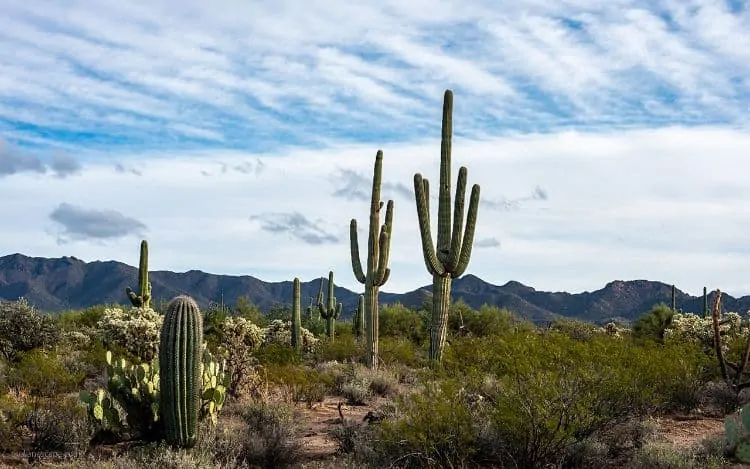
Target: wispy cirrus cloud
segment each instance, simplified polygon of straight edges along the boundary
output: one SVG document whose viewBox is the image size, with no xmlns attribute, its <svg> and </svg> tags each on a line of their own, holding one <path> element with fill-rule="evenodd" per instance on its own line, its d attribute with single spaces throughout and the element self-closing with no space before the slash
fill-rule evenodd
<svg viewBox="0 0 750 469">
<path fill-rule="evenodd" d="M 412 189 L 416 171 L 430 179 L 432 198 L 438 195 L 441 97 L 446 87 L 455 90 L 452 194 L 459 165 L 469 167 L 468 185 L 481 184 L 482 192 L 471 272 L 497 284 L 512 279 L 543 289 L 595 289 L 615 278 L 657 278 L 697 293 L 706 283 L 736 294 L 750 291 L 744 276 L 750 253 L 746 245 L 750 138 L 747 115 L 750 96 L 750 10 L 744 2 L 697 0 L 564 0 L 560 1 L 416 0 L 410 2 L 258 1 L 250 3 L 159 0 L 119 2 L 37 0 L 33 2 L 5 2 L 0 8 L 0 135 L 11 151 L 0 149 L 0 219 L 13 220 L 0 234 L 0 245 L 29 254 L 138 261 L 130 236 L 147 226 L 157 268 L 252 274 L 268 280 L 314 278 L 331 269 L 349 273 L 348 225 L 356 217 L 365 243 L 373 157 L 379 147 L 384 151 L 383 198 L 395 200 L 389 291 L 402 291 L 426 284 Z M 41 237 L 51 215 L 68 244 L 58 245 L 60 233 Z M 342 274 L 340 285 L 360 288 L 351 275 Z M 434 234 L 437 208 L 433 203 L 431 220 Z"/>
<path fill-rule="evenodd" d="M 468 136 L 563 129 L 710 123 L 743 124 L 750 99 L 750 46 L 750 15 L 747 8 L 705 0 L 645 2 L 638 0 L 541 2 L 534 0 L 497 4 L 488 0 L 341 4 L 328 0 L 310 6 L 297 1 L 213 4 L 167 0 L 105 4 L 89 0 L 41 1 L 3 4 L 0 20 L 0 128 L 12 142 L 27 146 L 73 145 L 87 148 L 228 148 L 269 151 L 291 144 L 323 146 L 332 141 L 366 142 L 407 141 L 435 131 L 440 123 L 433 113 L 444 88 L 452 87 L 461 98 L 456 104 L 457 131 Z"/>
</svg>

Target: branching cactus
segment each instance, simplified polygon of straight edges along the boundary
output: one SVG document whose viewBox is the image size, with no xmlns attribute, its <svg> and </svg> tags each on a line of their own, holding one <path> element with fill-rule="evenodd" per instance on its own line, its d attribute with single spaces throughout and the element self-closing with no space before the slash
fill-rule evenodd
<svg viewBox="0 0 750 469">
<path fill-rule="evenodd" d="M 480 192 L 480 187 L 475 184 L 472 188 L 464 233 L 463 231 L 465 193 L 467 184 L 467 170 L 464 166 L 459 169 L 453 218 L 451 214 L 451 196 L 450 191 L 451 173 L 452 118 L 453 96 L 452 91 L 446 90 L 444 97 L 442 128 L 440 173 L 438 205 L 438 221 L 437 244 L 433 245 L 430 223 L 429 204 L 429 187 L 428 180 L 418 173 L 414 175 L 415 197 L 424 259 L 428 270 L 433 276 L 433 299 L 429 358 L 434 364 L 441 361 L 446 339 L 452 280 L 462 275 L 468 266 L 471 254 L 477 218 Z"/>
<path fill-rule="evenodd" d="M 292 332 L 291 339 L 292 345 L 297 352 L 301 351 L 302 342 L 301 333 L 301 297 L 300 290 L 301 290 L 299 278 L 295 278 L 293 282 L 293 294 L 292 317 Z"/>
<path fill-rule="evenodd" d="M 202 375 L 201 365 L 203 334 L 201 313 L 195 301 L 190 296 L 178 296 L 171 301 L 166 312 L 161 332 L 159 357 L 160 367 L 160 380 L 161 408 L 166 440 L 171 445 L 189 448 L 195 446 L 197 435 L 197 427 L 201 405 Z"/>
<path fill-rule="evenodd" d="M 353 325 L 354 333 L 357 339 L 361 339 L 364 333 L 365 313 L 365 296 L 360 294 L 357 308 L 354 312 L 353 319 Z"/>
<path fill-rule="evenodd" d="M 357 280 L 365 286 L 364 299 L 364 328 L 367 350 L 367 366 L 372 369 L 377 369 L 379 353 L 379 306 L 378 302 L 379 288 L 386 283 L 390 275 L 390 270 L 388 266 L 393 219 L 393 201 L 389 200 L 386 207 L 385 223 L 380 226 L 380 214 L 384 204 L 380 199 L 381 191 L 383 151 L 378 151 L 375 160 L 371 198 L 368 237 L 368 245 L 366 271 L 363 271 L 360 257 L 357 226 L 356 218 L 350 221 L 350 235 L 351 257 L 353 272 Z"/>
<path fill-rule="evenodd" d="M 333 341 L 335 333 L 335 321 L 340 315 L 342 308 L 342 303 L 336 303 L 336 299 L 334 295 L 334 287 L 335 289 L 333 273 L 334 272 L 330 271 L 328 281 L 328 295 L 327 306 L 323 304 L 322 297 L 318 304 L 318 307 L 321 317 L 326 320 L 326 332 L 330 340 Z"/>
<path fill-rule="evenodd" d="M 133 306 L 137 307 L 150 308 L 151 292 L 151 286 L 148 275 L 148 245 L 146 240 L 142 240 L 140 250 L 139 270 L 138 274 L 139 280 L 139 289 L 138 293 L 134 292 L 130 287 L 126 287 L 126 293 Z"/>
<path fill-rule="evenodd" d="M 316 320 L 320 319 L 320 312 L 317 305 L 323 303 L 323 295 L 325 278 L 321 277 L 317 297 L 314 301 L 312 297 L 311 298 L 310 304 L 307 308 L 307 313 L 309 321 Z"/>
</svg>

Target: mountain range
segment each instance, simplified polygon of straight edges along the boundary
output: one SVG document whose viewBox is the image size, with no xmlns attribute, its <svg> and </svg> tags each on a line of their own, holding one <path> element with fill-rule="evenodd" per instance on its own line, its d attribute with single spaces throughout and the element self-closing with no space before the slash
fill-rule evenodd
<svg viewBox="0 0 750 469">
<path fill-rule="evenodd" d="M 513 280 L 501 286 L 491 284 L 469 273 L 453 282 L 453 301 L 461 299 L 475 309 L 485 304 L 506 308 L 523 317 L 540 324 L 558 317 L 576 318 L 601 324 L 611 320 L 632 321 L 658 303 L 671 301 L 671 285 L 662 282 L 645 280 L 611 281 L 597 291 L 576 293 L 539 291 Z M 53 312 L 69 309 L 79 309 L 98 304 L 128 304 L 124 291 L 127 286 L 137 288 L 137 268 L 115 261 L 101 261 L 85 262 L 74 257 L 50 258 L 29 257 L 21 254 L 12 254 L 0 258 L 0 299 L 13 300 L 24 297 L 42 311 Z M 152 284 L 152 296 L 157 303 L 181 294 L 189 294 L 202 306 L 222 300 L 232 306 L 239 297 L 245 296 L 264 311 L 276 304 L 291 303 L 292 282 L 266 282 L 251 276 L 218 275 L 192 270 L 187 272 L 151 271 L 149 277 Z M 430 285 L 402 294 L 380 292 L 381 304 L 401 303 L 410 307 L 422 304 L 431 290 Z M 695 297 L 676 289 L 676 306 L 685 311 L 699 313 L 702 309 L 703 297 Z M 337 286 L 334 294 L 344 306 L 343 316 L 350 317 L 356 306 L 359 293 Z M 744 313 L 750 309 L 750 295 L 736 298 L 723 294 L 722 301 L 725 310 Z M 320 279 L 301 283 L 303 308 L 316 296 L 320 283 Z"/>
</svg>

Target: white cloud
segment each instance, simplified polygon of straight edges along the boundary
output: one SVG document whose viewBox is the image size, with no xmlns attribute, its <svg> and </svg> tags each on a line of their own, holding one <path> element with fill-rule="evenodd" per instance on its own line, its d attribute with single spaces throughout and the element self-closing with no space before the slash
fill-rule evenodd
<svg viewBox="0 0 750 469">
<path fill-rule="evenodd" d="M 726 2 L 702 0 L 523 1 L 515 2 L 435 0 L 406 2 L 258 1 L 249 3 L 158 0 L 113 3 L 42 0 L 4 3 L 0 8 L 0 136 L 2 140 L 0 178 L 0 247 L 37 256 L 73 255 L 88 260 L 110 258 L 137 263 L 138 241 L 121 228 L 106 240 L 86 241 L 79 231 L 62 247 L 55 242 L 61 224 L 48 216 L 63 203 L 73 215 L 119 215 L 147 226 L 154 268 L 254 275 L 269 280 L 319 277 L 334 268 L 339 284 L 356 289 L 348 257 L 348 227 L 351 216 L 366 230 L 370 178 L 376 149 L 384 149 L 384 195 L 396 202 L 390 291 L 402 291 L 430 283 L 421 257 L 412 187 L 415 171 L 428 177 L 436 196 L 441 98 L 446 87 L 455 90 L 453 175 L 468 165 L 469 183 L 483 186 L 477 241 L 469 271 L 497 284 L 513 279 L 547 290 L 597 289 L 612 279 L 650 278 L 670 282 L 697 294 L 705 284 L 734 293 L 750 293 L 742 270 L 749 260 L 744 238 L 750 227 L 749 190 L 745 178 L 750 137 L 746 130 L 750 91 L 750 8 L 731 9 Z"/>
<path fill-rule="evenodd" d="M 539 289 L 577 291 L 598 289 L 612 279 L 656 278 L 697 294 L 705 284 L 736 294 L 750 291 L 750 283 L 744 275 L 750 256 L 745 240 L 750 227 L 749 189 L 745 182 L 750 133 L 717 129 L 674 129 L 588 134 L 527 135 L 480 142 L 457 138 L 454 142 L 453 191 L 458 165 L 467 165 L 469 184 L 480 183 L 482 192 L 476 241 L 490 248 L 475 248 L 468 271 L 498 285 L 515 279 Z M 333 268 L 339 285 L 359 289 L 351 272 L 348 241 L 348 221 L 355 216 L 364 237 L 369 200 L 333 196 L 338 188 L 347 185 L 346 170 L 371 177 L 375 151 L 368 146 L 343 146 L 322 151 L 302 150 L 263 157 L 264 172 L 216 171 L 218 160 L 230 168 L 257 163 L 255 155 L 233 152 L 154 158 L 142 156 L 138 163 L 142 176 L 117 171 L 112 164 L 88 165 L 82 173 L 61 180 L 33 173 L 21 173 L 5 179 L 0 187 L 0 200 L 16 200 L 14 204 L 0 204 L 0 218 L 11 221 L 0 234 L 0 245 L 35 256 L 73 255 L 85 260 L 114 259 L 137 264 L 138 238 L 131 236 L 103 242 L 72 241 L 60 247 L 51 232 L 50 212 L 61 203 L 97 212 L 116 211 L 147 226 L 153 269 L 189 270 L 256 275 L 266 280 L 313 279 Z M 418 170 L 431 180 L 432 195 L 436 195 L 439 160 L 439 140 L 430 142 L 384 147 L 384 199 L 394 198 L 395 214 L 391 256 L 392 276 L 385 291 L 404 291 L 430 283 L 421 255 L 414 200 L 395 188 L 412 185 L 413 174 Z M 279 223 L 297 213 L 311 224 L 292 224 L 300 230 L 264 230 L 262 221 Z M 523 200 L 510 209 L 489 209 L 486 200 Z M 308 244 L 307 235 L 331 235 L 341 241 Z M 547 200 L 530 197 L 537 186 L 548 192 Z M 204 177 L 200 171 L 213 171 L 213 177 Z M 437 203 L 432 204 L 433 226 Z M 343 175 L 337 182 L 330 174 Z"/>
</svg>

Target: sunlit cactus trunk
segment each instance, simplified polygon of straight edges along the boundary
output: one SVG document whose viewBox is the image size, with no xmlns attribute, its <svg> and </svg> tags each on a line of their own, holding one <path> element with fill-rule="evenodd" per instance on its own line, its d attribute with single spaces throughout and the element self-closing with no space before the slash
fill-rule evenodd
<svg viewBox="0 0 750 469">
<path fill-rule="evenodd" d="M 375 161 L 371 199 L 368 238 L 367 265 L 366 271 L 363 271 L 360 257 L 356 218 L 351 220 L 350 229 L 351 258 L 354 275 L 359 282 L 365 285 L 364 304 L 365 333 L 367 353 L 367 364 L 370 369 L 378 369 L 379 325 L 379 309 L 378 300 L 379 288 L 386 283 L 390 275 L 390 270 L 388 266 L 393 219 L 393 201 L 389 200 L 386 208 L 385 223 L 380 227 L 380 213 L 384 203 L 380 199 L 381 188 L 383 152 L 378 150 Z"/>
<path fill-rule="evenodd" d="M 200 394 L 202 387 L 201 362 L 203 336 L 202 317 L 196 302 L 190 296 L 178 296 L 171 301 L 166 311 L 160 337 L 159 365 L 160 369 L 160 407 L 163 418 L 166 441 L 171 445 L 187 448 L 192 448 L 196 444 L 200 404 Z"/>
<path fill-rule="evenodd" d="M 291 339 L 293 348 L 298 352 L 300 352 L 302 347 L 301 330 L 301 297 L 300 290 L 301 290 L 299 278 L 295 278 L 293 284 L 293 294 L 292 317 L 292 334 Z"/>
<path fill-rule="evenodd" d="M 430 225 L 429 202 L 429 182 L 418 173 L 414 177 L 415 197 L 424 259 L 428 270 L 433 276 L 433 296 L 431 330 L 430 359 L 433 365 L 441 361 L 446 340 L 448 317 L 451 300 L 451 280 L 464 274 L 470 259 L 477 219 L 480 189 L 476 183 L 472 188 L 464 233 L 464 206 L 467 181 L 467 168 L 461 167 L 458 175 L 453 218 L 451 214 L 451 196 L 450 192 L 451 172 L 452 116 L 453 98 L 452 91 L 446 90 L 444 97 L 442 128 L 440 174 L 438 202 L 438 222 L 437 245 L 433 244 Z"/>
<path fill-rule="evenodd" d="M 126 293 L 133 306 L 137 307 L 150 308 L 151 292 L 151 286 L 148 275 L 148 245 L 146 240 L 142 240 L 140 247 L 139 272 L 138 273 L 139 283 L 138 287 L 139 289 L 138 293 L 134 292 L 130 287 L 126 287 Z"/>
</svg>

